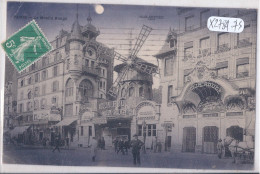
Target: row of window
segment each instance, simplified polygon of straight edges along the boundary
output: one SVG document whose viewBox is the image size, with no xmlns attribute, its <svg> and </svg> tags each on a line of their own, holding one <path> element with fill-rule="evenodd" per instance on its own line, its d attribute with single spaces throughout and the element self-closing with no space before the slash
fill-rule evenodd
<svg viewBox="0 0 260 174">
<path fill-rule="evenodd" d="M 190 15 L 185 17 L 185 21 L 184 27 L 185 31 L 189 31 L 195 29 L 195 27 L 197 24 L 196 16 L 194 15 Z M 213 16 L 217 14 L 211 14 L 210 9 L 205 9 L 201 11 L 199 15 L 199 21 L 200 19 L 199 27 L 203 27 L 207 25 L 207 21 L 210 16 Z M 233 10 L 227 9 L 219 9 L 217 13 L 218 13 L 217 16 L 221 16 L 222 17 L 231 15 L 240 14 L 246 14 L 244 13 L 249 12 L 248 10 L 244 11 L 238 10 L 238 12 Z"/>
<path fill-rule="evenodd" d="M 30 66 L 29 67 L 28 69 L 24 70 L 21 74 L 35 70 L 39 68 L 42 68 L 48 65 L 53 62 L 56 62 L 62 59 L 62 57 L 61 53 L 57 52 L 56 52 L 53 57 L 53 61 L 50 62 L 50 57 L 44 56 L 46 57 L 44 57 L 39 61 L 34 63 Z"/>
<path fill-rule="evenodd" d="M 34 100 L 34 102 L 30 102 L 30 101 L 26 103 L 26 107 L 24 109 L 24 105 L 25 104 L 21 103 L 18 105 L 18 109 L 19 113 L 33 111 L 34 108 L 34 110 L 45 109 L 47 106 L 47 100 L 44 98 L 43 97 L 40 101 L 38 100 Z M 58 104 L 58 98 L 59 97 L 55 96 L 51 98 L 51 102 L 52 106 L 57 106 Z"/>
<path fill-rule="evenodd" d="M 22 79 L 20 82 L 20 87 L 22 87 L 26 85 L 31 85 L 29 84 L 40 82 L 40 76 L 41 74 L 41 79 L 44 80 L 46 80 L 48 77 L 48 70 L 47 69 L 43 70 L 40 74 L 40 72 L 38 72 L 33 75 L 28 77 L 27 79 L 27 83 L 24 82 L 26 82 L 25 79 Z M 58 66 L 54 66 L 52 69 L 52 77 L 54 77 L 58 76 Z"/>
<path fill-rule="evenodd" d="M 129 88 L 127 92 L 127 89 L 123 88 L 121 91 L 121 97 L 123 97 L 123 98 L 127 96 L 130 97 L 134 96 L 135 92 L 135 86 L 134 88 L 133 86 Z M 139 94 L 138 92 L 139 96 L 139 97 L 143 97 L 145 96 L 144 89 L 143 87 L 139 87 Z M 151 97 L 151 90 L 149 87 L 147 92 L 149 96 L 149 100 Z"/>
<path fill-rule="evenodd" d="M 146 126 L 140 125 L 138 125 L 138 129 L 137 133 L 138 131 L 138 136 L 148 136 L 148 137 L 152 136 L 156 136 L 157 132 L 156 131 L 156 124 L 147 124 Z"/>
<path fill-rule="evenodd" d="M 230 50 L 230 46 L 231 38 L 230 40 L 231 34 L 226 32 L 224 33 L 219 33 L 217 36 L 217 51 L 222 52 L 228 50 Z M 245 45 L 250 43 L 251 34 L 250 29 L 250 25 L 246 25 L 244 28 L 243 32 L 236 34 L 237 36 L 237 46 L 239 47 L 243 45 L 241 44 Z M 211 54 L 211 49 L 210 51 L 211 45 L 210 38 L 209 36 L 207 37 L 201 38 L 199 44 L 199 54 Z M 193 46 L 193 41 L 189 42 L 184 43 L 184 58 L 188 59 L 188 58 L 193 56 L 194 49 Z"/>
<path fill-rule="evenodd" d="M 34 93 L 32 93 L 32 90 L 29 90 L 27 94 L 27 98 L 26 99 L 32 99 L 33 95 L 34 97 L 38 97 L 40 96 L 40 86 L 39 88 L 38 86 L 34 88 Z M 59 81 L 53 81 L 51 85 L 52 85 L 52 92 L 55 92 L 59 90 Z M 43 84 L 42 87 L 42 92 L 41 94 L 44 95 L 46 94 L 46 84 Z M 20 100 L 21 100 L 25 99 L 24 97 L 24 93 L 25 92 L 21 91 L 20 96 Z"/>
<path fill-rule="evenodd" d="M 229 33 L 219 33 L 217 36 L 217 52 L 223 52 L 227 51 L 231 49 L 230 47 L 231 37 L 230 39 L 231 34 Z M 243 32 L 236 34 L 237 36 L 237 46 L 235 47 L 242 47 L 246 46 L 251 45 L 251 39 L 250 41 L 251 35 L 251 31 L 250 25 L 246 25 L 244 28 Z M 212 54 L 211 51 L 210 37 L 209 36 L 205 37 L 204 37 L 199 40 L 199 55 L 204 56 L 202 57 Z M 182 60 L 187 60 L 194 57 L 194 45 L 193 41 L 189 41 L 189 42 L 184 43 L 184 59 Z M 166 76 L 173 75 L 173 56 L 165 58 L 164 67 L 164 75 Z"/>
</svg>

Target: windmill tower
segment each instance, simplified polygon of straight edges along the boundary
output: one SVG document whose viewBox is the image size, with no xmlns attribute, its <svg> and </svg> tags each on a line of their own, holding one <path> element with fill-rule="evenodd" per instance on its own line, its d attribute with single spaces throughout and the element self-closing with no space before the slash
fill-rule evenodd
<svg viewBox="0 0 260 174">
<path fill-rule="evenodd" d="M 117 100 L 125 100 L 127 107 L 131 108 L 135 107 L 138 102 L 145 100 L 151 100 L 152 98 L 153 73 L 158 73 L 157 66 L 154 65 L 142 59 L 137 57 L 137 55 L 152 30 L 150 27 L 144 25 L 141 30 L 134 46 L 128 58 L 123 57 L 123 56 L 116 52 L 115 53 L 115 58 L 124 62 L 114 67 L 114 71 L 118 72 L 118 77 L 108 92 L 108 94 Z"/>
</svg>

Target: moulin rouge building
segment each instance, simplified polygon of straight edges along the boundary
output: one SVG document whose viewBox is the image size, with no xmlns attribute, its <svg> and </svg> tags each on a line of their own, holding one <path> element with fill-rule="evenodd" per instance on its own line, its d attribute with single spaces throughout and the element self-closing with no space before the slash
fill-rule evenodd
<svg viewBox="0 0 260 174">
<path fill-rule="evenodd" d="M 252 10 L 198 9 L 178 8 L 179 24 L 178 32 L 170 30 L 165 43 L 161 50 L 156 56 L 161 62 L 161 77 L 162 95 L 161 118 L 162 124 L 168 125 L 168 145 L 175 149 L 185 152 L 215 153 L 217 140 L 230 136 L 242 141 L 251 141 L 254 136 L 255 116 L 256 62 L 256 11 Z M 215 32 L 209 31 L 207 27 L 207 19 L 211 16 L 225 16 L 242 18 L 245 23 L 245 28 L 241 34 Z"/>
</svg>

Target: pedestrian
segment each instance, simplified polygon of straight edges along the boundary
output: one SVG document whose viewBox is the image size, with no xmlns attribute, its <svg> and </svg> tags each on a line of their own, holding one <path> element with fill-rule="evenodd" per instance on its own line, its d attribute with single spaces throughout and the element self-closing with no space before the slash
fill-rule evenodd
<svg viewBox="0 0 260 174">
<path fill-rule="evenodd" d="M 46 144 L 47 149 L 50 144 L 49 138 L 47 138 L 46 143 Z"/>
<path fill-rule="evenodd" d="M 101 148 L 100 146 L 101 150 L 105 150 L 105 142 L 104 137 L 102 137 L 100 143 Z"/>
<path fill-rule="evenodd" d="M 128 155 L 129 144 L 129 140 L 127 139 L 125 139 L 124 142 L 124 146 L 126 155 Z"/>
<path fill-rule="evenodd" d="M 140 140 L 139 141 L 137 134 L 136 134 L 132 137 L 134 137 L 134 141 L 133 139 L 130 144 L 131 144 L 133 157 L 133 163 L 134 165 L 138 164 L 139 165 L 141 164 L 140 159 L 140 151 L 141 147 L 145 144 Z"/>
<path fill-rule="evenodd" d="M 123 138 L 121 138 L 118 143 L 118 147 L 119 146 L 117 151 L 117 155 L 119 151 L 120 152 L 121 151 L 123 155 L 125 155 L 124 148 L 124 141 L 121 139 Z"/>
<path fill-rule="evenodd" d="M 68 135 L 66 138 L 66 148 L 69 149 L 69 140 L 70 142 Z"/>
<path fill-rule="evenodd" d="M 95 162 L 97 155 L 98 142 L 97 141 L 95 137 L 93 137 L 91 141 L 91 152 L 92 162 Z"/>
<path fill-rule="evenodd" d="M 59 149 L 60 143 L 60 141 L 58 135 L 55 139 L 55 148 L 51 151 L 54 152 L 55 152 L 56 148 L 60 153 L 60 147 Z"/>
<path fill-rule="evenodd" d="M 222 139 L 219 139 L 217 144 L 218 158 L 221 159 L 222 157 L 222 152 L 224 147 L 222 143 Z"/>
<path fill-rule="evenodd" d="M 117 136 L 115 140 L 114 138 L 113 145 L 114 143 L 115 152 L 119 151 L 118 150 L 118 139 Z"/>
</svg>

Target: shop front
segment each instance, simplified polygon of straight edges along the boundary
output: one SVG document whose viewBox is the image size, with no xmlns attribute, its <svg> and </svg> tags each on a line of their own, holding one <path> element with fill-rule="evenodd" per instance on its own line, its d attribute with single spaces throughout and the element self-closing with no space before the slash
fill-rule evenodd
<svg viewBox="0 0 260 174">
<path fill-rule="evenodd" d="M 188 77 L 189 81 L 186 83 L 179 96 L 173 98 L 173 102 L 177 107 L 179 112 L 177 122 L 178 126 L 175 130 L 180 137 L 175 136 L 176 139 L 172 141 L 181 144 L 182 152 L 192 152 L 213 153 L 217 153 L 217 145 L 218 139 L 225 139 L 225 137 L 229 136 L 243 142 L 246 135 L 243 133 L 247 130 L 250 123 L 248 115 L 249 109 L 248 98 L 254 94 L 244 91 L 250 91 L 250 89 L 244 89 L 236 87 L 228 81 L 216 76 L 214 71 L 208 69 L 204 66 L 197 66 Z M 254 111 L 250 112 L 254 115 Z"/>
<path fill-rule="evenodd" d="M 160 114 L 159 109 L 159 105 L 152 101 L 144 101 L 140 103 L 139 103 L 136 108 L 136 118 L 137 134 L 141 140 L 145 143 L 145 147 L 148 149 L 152 148 L 153 144 L 156 140 L 156 136 L 158 139 L 162 139 L 162 137 L 157 137 L 158 132 L 161 130 L 159 123 Z"/>
</svg>

